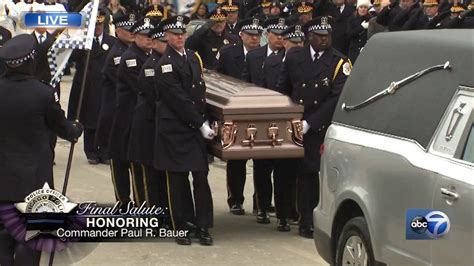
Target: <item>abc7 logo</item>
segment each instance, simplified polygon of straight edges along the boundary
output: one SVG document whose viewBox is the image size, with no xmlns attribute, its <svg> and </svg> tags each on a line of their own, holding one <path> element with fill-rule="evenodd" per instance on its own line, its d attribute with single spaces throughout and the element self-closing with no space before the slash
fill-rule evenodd
<svg viewBox="0 0 474 266">
<path fill-rule="evenodd" d="M 433 211 L 424 216 L 417 216 L 413 218 L 410 224 L 411 229 L 416 233 L 421 234 L 425 233 L 431 238 L 439 238 L 445 235 L 449 232 L 450 227 L 450 223 L 449 219 L 447 215 L 440 211 Z"/>
</svg>

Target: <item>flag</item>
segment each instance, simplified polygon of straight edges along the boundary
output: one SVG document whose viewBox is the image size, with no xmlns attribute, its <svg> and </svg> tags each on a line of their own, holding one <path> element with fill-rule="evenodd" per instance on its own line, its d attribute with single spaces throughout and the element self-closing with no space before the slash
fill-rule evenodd
<svg viewBox="0 0 474 266">
<path fill-rule="evenodd" d="M 94 36 L 97 13 L 98 13 L 99 0 L 92 0 L 80 11 L 85 21 L 85 26 L 77 29 L 67 29 L 61 33 L 61 34 L 57 39 L 48 52 L 48 59 L 51 71 L 55 70 L 50 83 L 51 86 L 56 87 L 60 82 L 63 76 L 63 72 L 74 49 L 90 50 L 92 47 Z"/>
</svg>

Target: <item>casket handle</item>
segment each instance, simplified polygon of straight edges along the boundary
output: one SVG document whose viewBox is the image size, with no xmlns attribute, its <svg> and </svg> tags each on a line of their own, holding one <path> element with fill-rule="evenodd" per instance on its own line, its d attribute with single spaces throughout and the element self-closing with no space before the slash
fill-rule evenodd
<svg viewBox="0 0 474 266">
<path fill-rule="evenodd" d="M 268 129 L 268 138 L 270 139 L 264 140 L 256 140 L 255 138 L 257 133 L 257 129 L 255 125 L 253 124 L 249 124 L 246 130 L 247 135 L 247 139 L 241 142 L 243 146 L 248 146 L 252 147 L 259 144 L 266 145 L 271 145 L 273 146 L 280 145 L 285 141 L 282 139 L 277 139 L 278 133 L 278 128 L 276 123 L 271 123 Z"/>
</svg>

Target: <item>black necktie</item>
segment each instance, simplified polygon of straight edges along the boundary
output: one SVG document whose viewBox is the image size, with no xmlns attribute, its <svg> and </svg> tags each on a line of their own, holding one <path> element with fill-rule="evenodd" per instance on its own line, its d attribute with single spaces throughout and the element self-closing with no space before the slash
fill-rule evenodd
<svg viewBox="0 0 474 266">
<path fill-rule="evenodd" d="M 100 41 L 99 37 L 95 37 L 95 40 L 98 45 L 100 45 Z"/>
</svg>

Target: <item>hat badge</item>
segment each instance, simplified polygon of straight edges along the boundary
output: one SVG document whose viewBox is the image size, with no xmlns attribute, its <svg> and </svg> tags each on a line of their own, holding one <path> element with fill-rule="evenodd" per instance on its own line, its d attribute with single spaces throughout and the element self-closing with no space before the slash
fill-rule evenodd
<svg viewBox="0 0 474 266">
<path fill-rule="evenodd" d="M 182 16 L 178 16 L 177 19 L 177 23 L 175 24 L 179 27 L 181 27 L 184 19 L 183 18 Z"/>
<path fill-rule="evenodd" d="M 285 19 L 283 18 L 279 18 L 279 20 L 278 25 L 283 27 L 284 25 L 285 27 Z"/>
<path fill-rule="evenodd" d="M 328 18 L 326 17 L 322 17 L 321 20 L 321 24 L 323 25 L 327 25 L 328 23 Z"/>
<path fill-rule="evenodd" d="M 135 14 L 130 14 L 129 17 L 129 21 L 133 22 L 134 20 L 135 22 L 136 16 L 135 18 Z"/>
<path fill-rule="evenodd" d="M 295 28 L 296 33 L 297 32 L 301 32 L 301 25 L 296 25 Z"/>
<path fill-rule="evenodd" d="M 150 18 L 144 18 L 144 26 L 146 27 L 150 27 Z"/>
<path fill-rule="evenodd" d="M 252 23 L 254 26 L 258 26 L 259 22 L 260 21 L 256 18 L 254 18 L 252 22 Z"/>
</svg>

